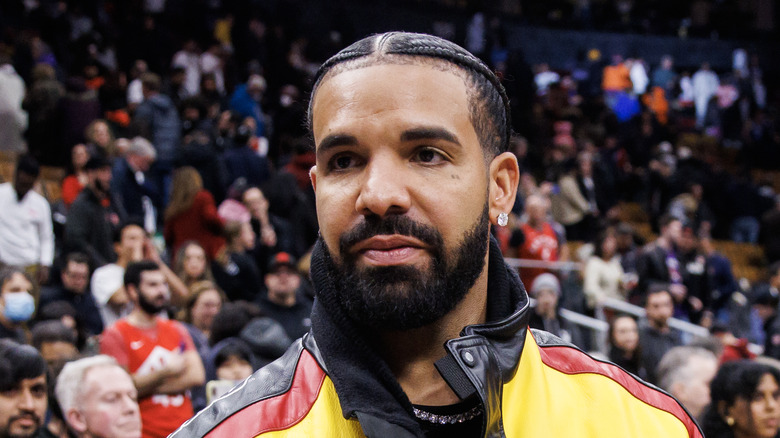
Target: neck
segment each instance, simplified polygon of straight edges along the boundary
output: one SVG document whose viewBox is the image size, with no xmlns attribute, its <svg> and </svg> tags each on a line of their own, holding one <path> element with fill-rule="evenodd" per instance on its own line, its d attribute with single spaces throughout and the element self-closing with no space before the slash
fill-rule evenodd
<svg viewBox="0 0 780 438">
<path fill-rule="evenodd" d="M 447 340 L 459 337 L 464 326 L 485 323 L 487 308 L 487 263 L 486 268 L 470 291 L 458 306 L 438 321 L 427 326 L 407 331 L 393 332 L 384 332 L 380 334 L 380 353 L 387 362 L 400 385 L 413 404 L 432 405 L 430 406 L 456 404 L 460 400 L 435 368 L 434 363 L 447 354 L 443 346 Z"/>
<path fill-rule="evenodd" d="M 153 327 L 156 323 L 157 315 L 150 315 L 145 312 L 136 304 L 135 306 L 127 318 L 129 322 L 133 325 L 137 327 L 146 328 Z"/>
</svg>

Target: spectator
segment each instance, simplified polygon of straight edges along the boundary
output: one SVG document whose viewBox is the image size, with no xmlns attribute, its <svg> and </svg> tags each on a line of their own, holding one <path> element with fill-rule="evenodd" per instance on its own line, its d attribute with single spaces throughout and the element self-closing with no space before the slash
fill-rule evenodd
<svg viewBox="0 0 780 438">
<path fill-rule="evenodd" d="M 692 75 L 693 95 L 696 111 L 696 119 L 698 127 L 703 127 L 708 104 L 710 100 L 715 94 L 720 83 L 717 74 L 712 71 L 708 62 L 703 62 L 699 70 Z"/>
<path fill-rule="evenodd" d="M 207 191 L 203 189 L 202 180 L 197 171 L 191 167 L 183 167 L 175 171 L 170 201 L 164 215 L 164 234 L 167 245 L 172 251 L 177 252 L 184 242 L 191 240 L 198 242 L 206 251 L 209 261 L 219 257 L 225 258 L 225 240 L 222 236 L 225 222 L 219 217 L 212 195 Z"/>
<path fill-rule="evenodd" d="M 640 327 L 639 343 L 642 350 L 642 364 L 648 374 L 648 379 L 652 384 L 657 382 L 655 371 L 663 355 L 673 347 L 683 345 L 680 332 L 670 327 L 669 322 L 673 312 L 673 301 L 667 285 L 661 284 L 653 284 L 648 288 L 645 305 L 646 319 Z"/>
<path fill-rule="evenodd" d="M 249 221 L 250 215 L 247 209 L 239 202 L 231 199 L 223 202 L 219 209 L 220 216 L 226 221 L 225 232 L 227 242 L 226 251 L 227 261 L 223 263 L 212 263 L 212 269 L 217 283 L 225 292 L 228 298 L 233 301 L 240 300 L 256 302 L 259 296 L 262 281 L 259 270 L 249 252 L 253 249 L 255 242 L 255 236 Z"/>
<path fill-rule="evenodd" d="M 69 210 L 65 230 L 65 246 L 66 250 L 83 252 L 89 256 L 94 267 L 99 267 L 115 261 L 115 254 L 112 245 L 114 233 L 119 229 L 120 225 L 125 218 L 124 210 L 111 196 L 111 186 L 112 176 L 110 164 L 104 157 L 91 157 L 85 167 L 88 177 L 87 185 L 74 202 Z"/>
<path fill-rule="evenodd" d="M 718 369 L 718 360 L 712 352 L 701 347 L 687 346 L 679 346 L 671 349 L 665 353 L 658 365 L 656 372 L 659 386 L 678 399 L 694 418 L 701 419 L 704 410 L 710 403 L 710 385 Z"/>
<path fill-rule="evenodd" d="M 539 194 L 532 194 L 526 199 L 525 208 L 527 218 L 513 234 L 510 242 L 512 246 L 518 247 L 518 258 L 548 262 L 561 261 L 567 260 L 568 256 L 565 247 L 566 241 L 564 233 L 559 224 L 549 221 L 548 217 L 550 202 L 546 196 Z M 531 285 L 537 276 L 548 271 L 544 268 L 521 268 L 520 273 L 524 285 Z"/>
<path fill-rule="evenodd" d="M 265 122 L 261 104 L 262 99 L 267 87 L 265 78 L 257 74 L 253 74 L 248 78 L 247 83 L 237 86 L 230 99 L 230 109 L 237 112 L 242 118 L 251 117 L 255 122 L 255 130 L 254 134 L 260 137 L 265 137 Z"/>
<path fill-rule="evenodd" d="M 85 166 L 90 157 L 86 145 L 81 143 L 74 146 L 71 150 L 71 160 L 68 174 L 62 181 L 61 193 L 63 202 L 66 208 L 69 208 L 83 189 L 88 184 L 88 177 Z"/>
<path fill-rule="evenodd" d="M 14 154 L 25 153 L 27 149 L 23 135 L 28 125 L 28 114 L 22 107 L 22 103 L 25 96 L 26 88 L 23 80 L 16 71 L 9 58 L 6 54 L 0 54 L 0 151 Z"/>
<path fill-rule="evenodd" d="M 144 100 L 138 107 L 134 116 L 134 121 L 141 135 L 150 141 L 157 151 L 157 159 L 151 169 L 151 176 L 156 186 L 160 188 L 162 194 L 167 195 L 170 184 L 170 176 L 173 169 L 173 165 L 181 138 L 181 123 L 177 109 L 169 97 L 160 93 L 161 83 L 159 76 L 152 73 L 147 73 L 141 76 Z M 165 199 L 162 204 L 166 204 Z"/>
<path fill-rule="evenodd" d="M 728 258 L 716 251 L 710 238 L 702 238 L 700 241 L 701 252 L 706 258 L 705 265 L 707 268 L 708 283 L 710 291 L 711 304 L 710 307 L 717 321 L 725 322 L 729 321 L 730 317 L 728 309 L 728 305 L 734 292 L 740 291 L 740 287 L 733 275 L 732 264 Z"/>
<path fill-rule="evenodd" d="M 251 149 L 248 142 L 252 133 L 251 128 L 248 124 L 242 124 L 237 128 L 232 148 L 226 150 L 223 155 L 227 172 L 227 185 L 231 185 L 239 178 L 244 178 L 249 185 L 256 186 L 260 186 L 271 178 L 271 167 L 266 157 L 258 155 L 258 152 Z"/>
<path fill-rule="evenodd" d="M 560 282 L 553 274 L 547 273 L 543 273 L 536 277 L 530 289 L 530 296 L 536 300 L 536 304 L 530 316 L 529 327 L 549 332 L 561 338 L 566 342 L 574 344 L 582 348 L 586 347 L 584 339 L 578 327 L 569 323 L 560 316 L 558 302 L 561 296 Z"/>
<path fill-rule="evenodd" d="M 65 146 L 59 150 L 51 150 L 56 158 L 52 160 L 54 165 L 63 166 L 67 163 L 70 152 L 69 148 L 73 145 L 87 142 L 85 135 L 88 126 L 102 115 L 97 92 L 87 88 L 84 78 L 80 77 L 70 77 L 65 82 L 65 96 L 59 101 L 62 130 L 62 137 L 59 142 Z"/>
<path fill-rule="evenodd" d="M 682 235 L 682 223 L 679 219 L 666 215 L 659 219 L 660 229 L 660 235 L 656 240 L 643 249 L 637 260 L 637 271 L 639 278 L 639 285 L 637 292 L 643 295 L 650 283 L 655 282 L 670 283 L 670 291 L 675 299 L 675 303 L 680 303 L 686 298 L 687 290 L 683 282 L 682 267 L 678 257 L 677 245 Z"/>
<path fill-rule="evenodd" d="M 39 165 L 29 154 L 19 158 L 13 183 L 0 184 L 0 221 L 0 266 L 7 265 L 21 266 L 34 275 L 40 285 L 47 281 L 54 254 L 54 238 L 50 207 L 48 201 L 33 189 L 39 175 Z"/>
<path fill-rule="evenodd" d="M 269 202 L 260 188 L 256 187 L 249 187 L 243 192 L 242 201 L 251 214 L 251 224 L 257 238 L 253 252 L 257 266 L 263 270 L 267 265 L 272 254 L 281 251 L 287 252 L 294 256 L 301 256 L 306 249 L 301 238 L 294 233 L 292 226 L 287 220 L 269 212 Z"/>
<path fill-rule="evenodd" d="M 780 303 L 780 262 L 776 262 L 768 269 L 769 273 L 769 280 L 768 284 L 757 286 L 753 293 L 752 302 L 752 307 L 761 323 L 765 337 L 764 342 L 764 355 L 776 359 L 780 359 L 780 318 L 778 318 L 778 306 Z"/>
<path fill-rule="evenodd" d="M 115 145 L 115 138 L 107 121 L 102 119 L 95 119 L 86 127 L 84 136 L 90 156 L 102 156 L 112 161 L 117 155 L 117 151 Z"/>
<path fill-rule="evenodd" d="M 587 299 L 588 307 L 592 309 L 601 304 L 607 298 L 611 298 L 625 301 L 627 297 L 626 291 L 632 285 L 626 280 L 624 271 L 620 263 L 620 257 L 617 253 L 617 240 L 612 229 L 607 229 L 601 233 L 594 243 L 594 253 L 586 262 L 583 274 L 584 292 Z"/>
<path fill-rule="evenodd" d="M 0 338 L 10 338 L 19 343 L 28 343 L 29 334 L 24 324 L 31 319 L 35 311 L 35 301 L 31 293 L 34 284 L 23 270 L 11 266 L 0 269 L 0 305 L 2 312 L 0 316 Z"/>
<path fill-rule="evenodd" d="M 677 75 L 673 69 L 673 58 L 669 55 L 664 55 L 661 59 L 660 65 L 652 72 L 651 87 L 661 87 L 664 91 L 667 99 L 671 99 L 673 95 L 672 93 L 676 86 Z"/>
<path fill-rule="evenodd" d="M 564 165 L 570 168 L 557 180 L 558 191 L 551 196 L 551 209 L 554 219 L 565 227 L 567 239 L 582 241 L 591 240 L 593 231 L 596 226 L 595 215 L 598 211 L 594 198 L 592 205 L 578 185 L 578 172 L 572 159 Z"/>
<path fill-rule="evenodd" d="M 71 146 L 63 144 L 63 131 L 60 101 L 65 94 L 65 90 L 62 84 L 57 80 L 55 70 L 52 66 L 45 64 L 38 64 L 33 69 L 33 82 L 24 99 L 22 106 L 29 114 L 29 123 L 26 135 L 29 151 L 40 163 L 48 165 L 57 165 L 62 164 L 59 160 L 62 154 L 61 150 Z"/>
<path fill-rule="evenodd" d="M 199 48 L 196 40 L 191 38 L 186 40 L 181 50 L 175 53 L 171 62 L 171 66 L 183 68 L 185 72 L 184 88 L 185 88 L 188 96 L 197 96 L 200 92 L 200 78 L 201 74 Z"/>
<path fill-rule="evenodd" d="M 142 137 L 134 137 L 126 153 L 116 159 L 112 171 L 112 181 L 111 188 L 114 198 L 121 203 L 128 217 L 135 218 L 142 218 L 145 230 L 150 233 L 154 233 L 157 227 L 157 213 L 160 209 L 162 200 L 159 186 L 155 186 L 148 173 L 152 164 L 156 158 L 156 151 L 150 142 Z"/>
<path fill-rule="evenodd" d="M 141 420 L 137 398 L 137 392 L 131 377 L 112 357 L 102 355 L 82 359 L 66 364 L 57 381 L 55 391 L 57 399 L 69 427 L 78 437 L 116 437 L 141 438 Z"/>
<path fill-rule="evenodd" d="M 711 402 L 705 412 L 701 425 L 706 438 L 771 438 L 777 435 L 780 424 L 780 404 L 776 395 L 780 389 L 780 372 L 774 366 L 745 360 L 722 364 L 710 386 Z"/>
<path fill-rule="evenodd" d="M 204 369 L 200 358 L 187 331 L 179 322 L 162 320 L 157 316 L 169 303 L 170 293 L 165 282 L 165 276 L 157 263 L 147 260 L 129 264 L 124 277 L 125 290 L 135 306 L 130 314 L 105 330 L 100 342 L 101 353 L 110 355 L 132 375 L 138 394 L 144 437 L 165 437 L 194 415 L 191 400 L 187 392 L 190 388 L 204 384 Z"/>
<path fill-rule="evenodd" d="M 609 340 L 610 348 L 608 356 L 609 360 L 635 375 L 643 379 L 647 379 L 647 373 L 642 364 L 641 353 L 641 347 L 639 341 L 639 332 L 637 322 L 633 316 L 625 314 L 618 314 L 612 319 L 609 329 Z"/>
<path fill-rule="evenodd" d="M 187 241 L 181 246 L 174 259 L 175 274 L 190 288 L 196 283 L 203 281 L 214 282 L 214 277 L 211 269 L 204 248 L 194 241 Z"/>
<path fill-rule="evenodd" d="M 66 256 L 63 268 L 60 277 L 61 283 L 43 288 L 38 307 L 43 308 L 46 304 L 56 301 L 64 301 L 70 303 L 78 312 L 79 325 L 85 329 L 88 335 L 99 335 L 103 330 L 103 324 L 95 298 L 89 291 L 90 270 L 88 257 L 80 253 L 71 253 Z"/>
<path fill-rule="evenodd" d="M 98 306 L 103 324 L 106 329 L 120 319 L 128 315 L 132 309 L 132 303 L 123 286 L 123 278 L 126 268 L 129 263 L 143 260 L 145 234 L 142 227 L 134 223 L 127 223 L 114 236 L 114 248 L 117 258 L 116 262 L 102 266 L 94 271 L 91 282 L 91 292 Z"/>
<path fill-rule="evenodd" d="M 266 293 L 260 296 L 259 304 L 264 313 L 278 322 L 283 326 L 290 339 L 296 339 L 301 337 L 311 329 L 311 312 L 313 303 L 302 290 L 302 278 L 297 269 L 296 259 L 287 253 L 281 252 L 274 255 L 271 259 L 264 278 Z"/>
<path fill-rule="evenodd" d="M 214 356 L 214 365 L 217 379 L 238 382 L 250 376 L 254 371 L 252 364 L 252 354 L 249 348 L 242 342 L 236 339 L 235 341 L 223 345 Z"/>
<path fill-rule="evenodd" d="M 45 419 L 48 399 L 46 369 L 46 363 L 38 352 L 32 346 L 19 344 L 5 339 L 0 339 L 0 436 L 4 437 L 25 438 L 35 438 Z"/>
<path fill-rule="evenodd" d="M 52 377 L 56 378 L 62 369 L 66 362 L 76 359 L 79 355 L 79 350 L 77 346 L 78 341 L 76 332 L 71 328 L 67 326 L 59 320 L 47 320 L 36 324 L 32 330 L 32 344 L 40 353 L 47 364 L 48 369 Z"/>
</svg>

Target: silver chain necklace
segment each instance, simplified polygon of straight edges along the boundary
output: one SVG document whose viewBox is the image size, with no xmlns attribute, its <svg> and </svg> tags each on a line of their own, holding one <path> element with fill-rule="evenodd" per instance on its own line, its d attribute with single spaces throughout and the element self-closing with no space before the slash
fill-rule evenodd
<svg viewBox="0 0 780 438">
<path fill-rule="evenodd" d="M 414 414 L 418 419 L 435 424 L 456 424 L 471 420 L 479 416 L 482 412 L 481 406 L 477 405 L 468 411 L 463 413 L 451 415 L 443 415 L 435 414 L 413 407 Z"/>
</svg>

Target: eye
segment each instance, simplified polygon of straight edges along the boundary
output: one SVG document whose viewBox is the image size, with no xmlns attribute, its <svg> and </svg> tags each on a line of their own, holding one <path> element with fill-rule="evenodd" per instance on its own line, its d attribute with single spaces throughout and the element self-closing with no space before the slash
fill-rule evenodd
<svg viewBox="0 0 780 438">
<path fill-rule="evenodd" d="M 423 148 L 418 150 L 415 157 L 417 161 L 424 163 L 434 164 L 442 162 L 445 160 L 444 156 L 436 150 L 431 148 Z"/>
<path fill-rule="evenodd" d="M 335 155 L 330 159 L 328 163 L 328 167 L 330 170 L 337 171 L 347 170 L 348 169 L 356 166 L 358 162 L 357 158 L 351 154 L 344 153 Z"/>
</svg>

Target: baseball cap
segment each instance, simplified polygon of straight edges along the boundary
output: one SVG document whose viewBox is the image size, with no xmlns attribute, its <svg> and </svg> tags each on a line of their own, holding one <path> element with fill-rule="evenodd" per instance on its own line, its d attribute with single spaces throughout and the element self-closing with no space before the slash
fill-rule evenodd
<svg viewBox="0 0 780 438">
<path fill-rule="evenodd" d="M 272 256 L 269 262 L 267 271 L 271 273 L 275 272 L 281 267 L 286 266 L 294 270 L 298 269 L 297 268 L 297 260 L 293 256 L 286 252 L 278 252 Z"/>
</svg>

